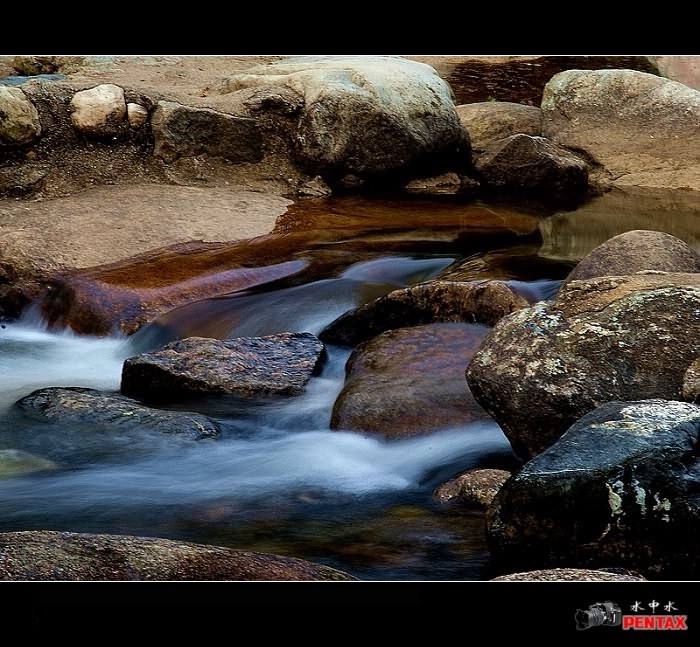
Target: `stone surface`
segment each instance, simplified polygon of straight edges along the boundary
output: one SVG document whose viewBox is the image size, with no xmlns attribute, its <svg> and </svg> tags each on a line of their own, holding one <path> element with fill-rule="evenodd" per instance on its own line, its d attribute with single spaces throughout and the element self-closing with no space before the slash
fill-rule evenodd
<svg viewBox="0 0 700 647">
<path fill-rule="evenodd" d="M 58 466 L 53 461 L 37 456 L 22 450 L 10 449 L 0 449 L 0 479 L 13 478 L 40 472 L 57 470 Z"/>
<path fill-rule="evenodd" d="M 505 482 L 511 475 L 509 471 L 498 469 L 484 469 L 480 468 L 467 471 L 439 486 L 433 493 L 433 500 L 441 504 L 456 503 L 462 503 L 486 509 L 492 502 L 498 492 Z"/>
<path fill-rule="evenodd" d="M 28 195 L 40 190 L 43 185 L 47 172 L 41 165 L 26 164 L 18 167 L 14 166 L 9 166 L 0 168 L 0 197 L 16 197 Z"/>
<path fill-rule="evenodd" d="M 448 172 L 440 175 L 426 178 L 420 178 L 412 180 L 405 185 L 404 189 L 410 193 L 434 195 L 432 194 L 454 194 L 459 192 L 462 187 L 462 181 L 459 175 L 454 172 Z"/>
<path fill-rule="evenodd" d="M 131 128 L 138 129 L 148 121 L 148 109 L 138 103 L 127 103 L 126 105 L 128 122 Z"/>
<path fill-rule="evenodd" d="M 61 422 L 80 423 L 97 427 L 104 427 L 116 433 L 127 431 L 153 431 L 196 439 L 212 438 L 217 436 L 220 430 L 216 422 L 208 417 L 196 413 L 167 411 L 146 407 L 139 403 L 119 395 L 111 395 L 97 390 L 84 388 L 62 388 L 54 387 L 37 390 L 18 401 L 15 405 L 26 414 L 41 420 Z"/>
<path fill-rule="evenodd" d="M 482 185 L 494 188 L 531 191 L 567 197 L 585 192 L 588 186 L 588 171 L 586 163 L 569 151 L 544 138 L 521 134 L 516 134 L 490 144 L 476 160 L 475 168 Z"/>
<path fill-rule="evenodd" d="M 286 96 L 291 92 L 301 99 L 293 111 L 296 115 L 290 134 L 296 160 L 311 175 L 321 174 L 330 184 L 357 185 L 369 178 L 416 168 L 455 163 L 468 164 L 469 145 L 467 136 L 456 114 L 450 88 L 430 66 L 397 57 L 357 56 L 305 56 L 256 67 L 228 78 L 217 87 L 218 94 L 227 94 L 243 90 Z"/>
<path fill-rule="evenodd" d="M 126 360 L 123 367 L 121 390 L 126 396 L 154 399 L 170 399 L 185 395 L 220 394 L 233 394 L 245 396 L 301 393 L 321 362 L 324 345 L 310 333 L 282 333 L 265 337 L 240 338 L 224 341 L 198 337 L 192 337 L 167 344 L 162 350 L 136 356 Z"/>
<path fill-rule="evenodd" d="M 596 248 L 578 264 L 568 276 L 566 281 L 579 280 L 607 276 L 616 276 L 632 274 L 639 271 L 650 270 L 669 272 L 700 272 L 700 255 L 681 240 L 665 232 L 644 230 L 633 230 L 615 236 Z"/>
<path fill-rule="evenodd" d="M 403 438 L 433 432 L 442 428 L 462 426 L 470 422 L 488 417 L 471 395 L 464 379 L 464 371 L 472 355 L 487 333 L 487 327 L 471 324 L 439 323 L 388 331 L 357 347 L 347 362 L 345 384 L 334 405 L 331 421 L 331 429 L 368 432 L 390 438 Z"/>
<path fill-rule="evenodd" d="M 684 374 L 682 389 L 682 396 L 684 400 L 696 403 L 700 403 L 700 356 L 690 365 Z"/>
<path fill-rule="evenodd" d="M 648 581 L 643 576 L 639 575 L 622 573 L 608 572 L 602 570 L 567 568 L 558 568 L 556 569 L 544 569 L 507 574 L 494 578 L 490 581 L 597 581 Z"/>
<path fill-rule="evenodd" d="M 38 111 L 22 90 L 18 88 L 0 86 L 0 147 L 7 146 L 21 146 L 31 143 L 41 135 L 42 130 Z"/>
<path fill-rule="evenodd" d="M 456 106 L 461 123 L 469 134 L 472 147 L 474 151 L 482 151 L 497 141 L 516 134 L 524 134 L 534 136 L 542 136 L 542 114 L 539 107 L 525 105 L 518 103 L 495 101 L 487 101 Z"/>
<path fill-rule="evenodd" d="M 152 115 L 151 124 L 155 141 L 154 154 L 170 164 L 180 157 L 192 157 L 204 154 L 223 158 L 234 163 L 259 161 L 262 157 L 262 137 L 255 120 L 243 117 L 230 115 L 207 108 L 198 108 L 167 101 L 160 101 Z"/>
<path fill-rule="evenodd" d="M 104 535 L 46 531 L 27 531 L 0 534 L 0 580 L 147 580 L 170 581 L 194 580 L 203 581 L 230 580 L 350 580 L 354 578 L 340 571 L 304 560 L 261 553 L 240 551 L 222 547 L 156 538 L 119 535 Z"/>
<path fill-rule="evenodd" d="M 658 68 L 659 72 L 662 76 L 684 84 L 696 90 L 700 90 L 700 58 L 697 56 L 669 55 L 671 56 L 655 56 L 651 57 Z"/>
<path fill-rule="evenodd" d="M 101 136 L 108 136 L 117 135 L 122 132 L 127 112 L 123 88 L 113 84 L 102 84 L 93 88 L 77 92 L 70 101 L 71 113 L 71 120 L 75 129 L 86 135 Z"/>
<path fill-rule="evenodd" d="M 595 71 L 569 70 L 554 76 L 545 88 L 542 103 L 544 135 L 563 146 L 584 151 L 606 170 L 606 180 L 616 184 L 659 187 L 700 189 L 700 147 L 691 145 L 700 138 L 700 92 L 682 84 L 650 74 L 628 70 L 607 70 Z"/>
<path fill-rule="evenodd" d="M 528 302 L 503 282 L 495 281 L 483 281 L 467 283 L 448 281 L 433 281 L 408 288 L 394 291 L 341 316 L 322 331 L 319 336 L 324 342 L 349 346 L 354 346 L 361 342 L 372 338 L 387 330 L 440 322 L 454 322 L 481 323 L 492 326 L 501 318 L 514 311 L 528 306 Z"/>
<path fill-rule="evenodd" d="M 494 559 L 506 568 L 539 568 L 563 564 L 588 567 L 624 566 L 658 578 L 696 579 L 700 571 L 700 561 L 696 547 L 700 537 L 700 502 L 697 493 L 700 483 L 700 463 L 695 450 L 700 432 L 700 406 L 676 401 L 645 400 L 630 402 L 608 402 L 582 417 L 552 446 L 527 464 L 506 483 L 496 497 L 487 515 L 488 540 Z"/>
<path fill-rule="evenodd" d="M 520 456 L 533 457 L 548 447 L 581 416 L 607 401 L 647 398 L 681 399 L 683 372 L 700 353 L 700 274 L 677 274 L 669 273 L 572 281 L 561 290 L 554 301 L 541 303 L 502 319 L 489 334 L 469 365 L 467 379 L 475 398 L 497 421 Z"/>
</svg>

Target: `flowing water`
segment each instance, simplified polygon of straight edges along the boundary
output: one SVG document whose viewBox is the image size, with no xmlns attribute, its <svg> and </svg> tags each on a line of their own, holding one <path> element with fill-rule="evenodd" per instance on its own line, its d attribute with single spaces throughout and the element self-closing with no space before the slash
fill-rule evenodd
<svg viewBox="0 0 700 647">
<path fill-rule="evenodd" d="M 483 514 L 475 510 L 437 507 L 431 500 L 432 489 L 458 472 L 476 466 L 515 466 L 508 442 L 494 422 L 481 422 L 443 430 L 427 436 L 387 442 L 375 436 L 329 430 L 331 409 L 344 381 L 344 367 L 351 349 L 330 347 L 322 373 L 311 380 L 303 396 L 244 401 L 203 399 L 187 406 L 216 418 L 224 431 L 219 439 L 196 442 L 137 431 L 105 430 L 78 423 L 39 422 L 28 418 L 12 406 L 17 399 L 44 386 L 82 386 L 117 392 L 123 360 L 137 352 L 157 347 L 213 320 L 226 337 L 268 334 L 285 330 L 319 332 L 340 314 L 389 290 L 429 279 L 445 270 L 455 259 L 468 259 L 461 270 L 510 279 L 514 288 L 534 300 L 551 297 L 575 258 L 551 250 L 576 247 L 572 241 L 565 242 L 565 227 L 557 223 L 557 246 L 552 241 L 551 219 L 543 220 L 544 243 L 538 248 L 486 249 L 465 253 L 439 245 L 438 253 L 384 253 L 308 283 L 204 300 L 173 311 L 132 337 L 95 338 L 47 329 L 32 308 L 19 321 L 3 324 L 0 335 L 0 449 L 21 450 L 54 462 L 55 469 L 10 478 L 0 461 L 0 522 L 0 530 L 47 529 L 159 536 L 297 556 L 332 565 L 365 579 L 484 579 L 490 575 Z"/>
</svg>

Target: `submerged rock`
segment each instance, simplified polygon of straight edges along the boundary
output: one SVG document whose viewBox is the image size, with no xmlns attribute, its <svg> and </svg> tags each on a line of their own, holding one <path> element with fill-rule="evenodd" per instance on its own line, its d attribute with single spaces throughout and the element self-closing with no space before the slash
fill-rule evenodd
<svg viewBox="0 0 700 647">
<path fill-rule="evenodd" d="M 528 571 L 508 574 L 493 578 L 489 581 L 648 581 L 643 576 L 630 572 L 624 572 L 620 573 L 601 570 L 569 568 L 557 568 L 555 569 L 545 569 Z"/>
<path fill-rule="evenodd" d="M 52 461 L 21 450 L 13 449 L 2 449 L 0 452 L 0 479 L 11 478 L 17 477 L 39 472 L 56 470 L 59 467 Z"/>
<path fill-rule="evenodd" d="M 0 147 L 9 146 L 20 146 L 31 143 L 41 135 L 42 130 L 38 111 L 22 90 L 18 88 L 0 86 Z"/>
<path fill-rule="evenodd" d="M 27 414 L 42 420 L 64 422 L 77 422 L 106 427 L 119 433 L 125 430 L 142 431 L 151 431 L 188 437 L 195 439 L 210 438 L 217 436 L 220 430 L 216 422 L 208 417 L 196 413 L 168 411 L 150 408 L 123 396 L 109 394 L 96 390 L 84 388 L 46 388 L 35 391 L 17 402 L 16 406 Z"/>
<path fill-rule="evenodd" d="M 517 453 L 523 457 L 533 457 L 549 446 L 581 416 L 607 401 L 646 398 L 682 399 L 683 372 L 700 353 L 700 274 L 678 274 L 668 273 L 572 281 L 561 290 L 554 301 L 541 303 L 515 313 L 499 322 L 489 334 L 469 365 L 466 376 L 475 398 L 498 422 Z"/>
<path fill-rule="evenodd" d="M 400 438 L 429 433 L 445 427 L 457 426 L 488 417 L 471 395 L 464 379 L 464 371 L 472 355 L 483 339 L 487 331 L 486 326 L 441 323 L 389 331 L 357 347 L 349 359 L 346 368 L 346 382 L 334 405 L 331 422 L 332 429 L 360 431 L 379 434 L 389 438 Z"/>
<path fill-rule="evenodd" d="M 433 493 L 433 499 L 440 504 L 455 503 L 462 503 L 476 506 L 485 509 L 490 505 L 500 489 L 511 475 L 509 471 L 498 469 L 484 469 L 480 468 L 467 471 L 439 486 Z"/>
<path fill-rule="evenodd" d="M 160 350 L 126 359 L 123 367 L 121 389 L 125 395 L 141 398 L 167 399 L 185 395 L 220 394 L 233 394 L 245 396 L 276 394 L 297 394 L 302 392 L 306 384 L 320 365 L 325 346 L 311 333 L 282 333 L 263 337 L 240 338 L 222 341 L 208 338 L 192 337 L 170 343 Z"/>
<path fill-rule="evenodd" d="M 351 576 L 335 569 L 296 558 L 236 550 L 222 547 L 156 538 L 46 531 L 0 533 L 0 580 L 133 580 L 182 581 L 189 580 L 208 581 L 231 580 L 353 580 Z"/>
<path fill-rule="evenodd" d="M 696 579 L 700 571 L 700 558 L 697 547 L 700 536 L 700 463 L 696 451 L 700 428 L 700 406 L 676 401 L 647 400 L 643 401 L 606 403 L 581 418 L 555 444 L 528 463 L 503 485 L 487 515 L 488 540 L 494 559 L 508 567 L 527 568 L 563 564 L 595 567 L 622 566 L 663 577 Z"/>
</svg>

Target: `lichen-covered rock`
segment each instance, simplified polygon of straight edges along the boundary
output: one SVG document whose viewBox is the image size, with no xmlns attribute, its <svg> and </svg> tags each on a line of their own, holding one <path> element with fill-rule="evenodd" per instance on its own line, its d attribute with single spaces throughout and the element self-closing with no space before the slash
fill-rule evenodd
<svg viewBox="0 0 700 647">
<path fill-rule="evenodd" d="M 480 181 L 489 187 L 536 192 L 544 192 L 558 196 L 569 196 L 583 193 L 588 188 L 588 167 L 584 161 L 566 149 L 542 137 L 532 136 L 524 134 L 516 134 L 497 141 L 489 145 L 476 161 L 475 166 Z"/>
<path fill-rule="evenodd" d="M 650 270 L 669 272 L 700 272 L 700 256 L 691 247 L 681 240 L 665 232 L 644 230 L 634 230 L 617 235 L 596 248 L 577 265 L 568 276 L 566 281 L 579 280 L 607 276 L 618 276 L 632 274 L 639 271 Z"/>
<path fill-rule="evenodd" d="M 276 394 L 297 394 L 302 392 L 306 384 L 317 369 L 323 356 L 324 345 L 311 333 L 281 333 L 264 337 L 240 338 L 222 341 L 209 338 L 191 337 L 168 344 L 160 350 L 135 356 L 126 360 L 123 367 L 121 389 L 125 395 L 149 399 L 166 399 L 186 395 L 219 394 L 233 394 L 245 396 Z"/>
<path fill-rule="evenodd" d="M 532 458 L 549 446 L 581 416 L 607 401 L 646 398 L 682 399 L 683 372 L 700 353 L 700 274 L 669 273 L 602 278 L 571 282 L 560 291 L 554 301 L 541 303 L 513 314 L 499 322 L 489 334 L 469 365 L 466 378 L 476 399 L 498 421 L 518 455 Z"/>
<path fill-rule="evenodd" d="M 700 147 L 694 144 L 700 137 L 700 92 L 682 84 L 650 74 L 629 70 L 569 70 L 555 75 L 545 87 L 542 100 L 543 134 L 562 146 L 584 151 L 605 168 L 615 184 L 657 187 L 700 189 Z"/>
<path fill-rule="evenodd" d="M 374 433 L 390 438 L 403 438 L 432 432 L 442 428 L 459 426 L 489 417 L 474 400 L 464 380 L 464 371 L 469 360 L 487 332 L 487 327 L 471 324 L 440 323 L 388 331 L 357 347 L 347 362 L 345 384 L 334 405 L 330 428 Z"/>
<path fill-rule="evenodd" d="M 335 569 L 296 558 L 235 550 L 222 547 L 156 538 L 46 531 L 25 531 L 0 534 L 0 580 L 70 580 L 140 580 L 177 581 L 192 580 L 207 581 L 230 580 L 353 580 L 351 576 Z"/>
<path fill-rule="evenodd" d="M 493 325 L 502 317 L 528 305 L 527 301 L 502 281 L 486 281 L 466 283 L 449 281 L 432 281 L 392 292 L 341 316 L 320 333 L 320 337 L 324 342 L 352 346 L 392 329 L 441 322 L 463 322 Z"/>
<path fill-rule="evenodd" d="M 418 167 L 447 166 L 450 162 L 468 166 L 469 145 L 468 137 L 456 113 L 450 88 L 430 66 L 398 57 L 362 56 L 305 56 L 256 67 L 230 77 L 221 83 L 218 92 L 229 93 L 244 90 L 265 91 L 273 96 L 286 97 L 291 93 L 298 98 L 293 109 L 294 119 L 290 134 L 297 163 L 311 175 L 321 174 L 327 182 L 355 185 L 371 177 Z"/>
<path fill-rule="evenodd" d="M 493 578 L 489 581 L 597 581 L 647 581 L 647 579 L 640 575 L 631 573 L 620 573 L 601 570 L 569 568 L 557 568 L 555 569 L 542 569 L 508 574 Z"/>
<path fill-rule="evenodd" d="M 457 112 L 461 122 L 468 132 L 473 150 L 482 151 L 495 142 L 513 135 L 520 134 L 535 136 L 542 136 L 542 115 L 539 107 L 525 105 L 518 103 L 494 101 L 487 101 L 456 106 Z"/>
<path fill-rule="evenodd" d="M 0 85 L 0 146 L 20 146 L 31 143 L 41 135 L 41 125 L 38 111 L 21 89 Z"/>
<path fill-rule="evenodd" d="M 71 111 L 71 120 L 75 129 L 86 135 L 101 136 L 110 136 L 119 134 L 123 129 L 127 112 L 124 91 L 121 87 L 113 84 L 102 84 L 93 88 L 77 92 L 70 101 Z"/>
<path fill-rule="evenodd" d="M 232 162 L 256 162 L 262 159 L 262 136 L 255 120 L 248 118 L 226 114 L 207 108 L 198 108 L 167 101 L 159 101 L 152 116 L 151 125 L 155 141 L 154 154 L 169 163 L 181 157 L 192 157 L 203 154 L 220 157 Z"/>
<path fill-rule="evenodd" d="M 507 470 L 480 468 L 467 471 L 439 486 L 433 493 L 433 499 L 440 504 L 457 503 L 462 503 L 479 507 L 485 509 L 490 505 L 498 492 L 505 482 L 512 475 Z"/>
<path fill-rule="evenodd" d="M 700 357 L 698 357 L 688 368 L 684 373 L 682 391 L 683 399 L 690 402 L 700 403 Z"/>
<path fill-rule="evenodd" d="M 50 471 L 56 470 L 58 467 L 54 462 L 22 450 L 12 449 L 2 449 L 0 452 L 0 479 L 12 478 L 39 472 Z"/>
<path fill-rule="evenodd" d="M 55 387 L 36 390 L 18 401 L 15 405 L 26 414 L 41 420 L 74 423 L 76 422 L 97 427 L 104 427 L 115 432 L 134 431 L 153 431 L 196 439 L 211 438 L 217 436 L 220 430 L 216 422 L 208 417 L 196 413 L 168 411 L 150 408 L 120 395 L 112 395 L 96 390 L 84 388 L 62 388 Z"/>
<path fill-rule="evenodd" d="M 630 402 L 608 402 L 582 417 L 555 444 L 528 463 L 503 485 L 487 514 L 488 539 L 493 557 L 504 568 L 539 568 L 563 564 L 588 567 L 625 566 L 657 577 L 696 579 L 700 573 L 700 558 L 697 547 L 700 536 L 700 463 L 696 451 L 700 428 L 700 406 L 676 401 L 646 400 Z"/>
</svg>

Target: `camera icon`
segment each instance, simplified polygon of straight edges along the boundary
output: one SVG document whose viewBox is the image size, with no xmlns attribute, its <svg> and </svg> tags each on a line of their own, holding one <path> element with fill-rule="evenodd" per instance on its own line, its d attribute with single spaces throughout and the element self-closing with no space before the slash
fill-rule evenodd
<svg viewBox="0 0 700 647">
<path fill-rule="evenodd" d="M 609 601 L 597 602 L 589 606 L 588 610 L 577 609 L 575 614 L 576 630 L 584 630 L 592 627 L 603 626 L 620 626 L 622 621 L 622 615 L 620 607 L 616 603 Z"/>
</svg>

